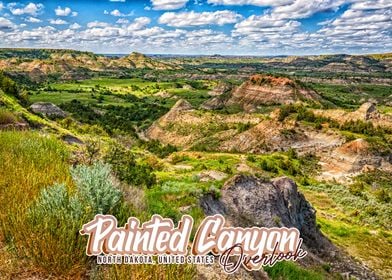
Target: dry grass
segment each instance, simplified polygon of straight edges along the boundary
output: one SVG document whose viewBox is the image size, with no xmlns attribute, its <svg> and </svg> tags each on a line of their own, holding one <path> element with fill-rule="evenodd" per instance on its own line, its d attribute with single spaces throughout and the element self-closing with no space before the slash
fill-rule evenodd
<svg viewBox="0 0 392 280">
<path fill-rule="evenodd" d="M 17 118 L 12 112 L 2 109 L 0 109 L 0 125 L 2 125 L 13 124 L 17 122 Z"/>
<path fill-rule="evenodd" d="M 188 280 L 196 278 L 196 270 L 195 266 L 189 265 L 114 265 L 103 268 L 102 279 L 108 279 L 123 280 L 132 279 L 155 280 L 168 280 L 175 279 Z"/>
<path fill-rule="evenodd" d="M 63 244 L 64 241 L 51 238 L 50 232 L 46 235 L 38 230 L 39 226 L 29 224 L 26 213 L 29 207 L 43 188 L 52 185 L 57 182 L 65 182 L 68 186 L 72 185 L 67 162 L 67 148 L 55 139 L 41 136 L 36 133 L 28 132 L 0 132 L 0 202 L 2 206 L 0 210 L 0 233 L 8 246 L 19 259 L 26 259 L 35 265 L 38 269 L 46 271 L 48 275 L 55 274 L 78 274 L 86 269 L 81 269 L 85 264 L 83 259 L 79 260 L 77 255 L 72 256 L 72 244 Z M 69 248 L 69 252 L 61 252 L 59 248 Z M 66 220 L 64 225 L 57 225 L 67 231 Z"/>
</svg>

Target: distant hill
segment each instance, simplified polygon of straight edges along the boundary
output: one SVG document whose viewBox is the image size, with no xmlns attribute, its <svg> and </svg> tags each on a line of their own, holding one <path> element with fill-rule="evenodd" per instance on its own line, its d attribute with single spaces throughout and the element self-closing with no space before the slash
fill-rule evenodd
<svg viewBox="0 0 392 280">
<path fill-rule="evenodd" d="M 113 72 L 134 69 L 145 69 L 143 68 L 162 70 L 167 70 L 178 69 L 179 67 L 166 62 L 162 62 L 156 59 L 151 58 L 139 53 L 133 53 L 125 57 L 109 57 L 95 54 L 91 52 L 84 52 L 71 50 L 53 49 L 0 49 L 0 69 L 11 74 L 20 74 L 25 75 L 33 81 L 39 82 L 44 80 L 49 76 L 57 77 L 64 80 L 71 79 L 82 79 L 87 78 L 92 72 Z"/>
</svg>

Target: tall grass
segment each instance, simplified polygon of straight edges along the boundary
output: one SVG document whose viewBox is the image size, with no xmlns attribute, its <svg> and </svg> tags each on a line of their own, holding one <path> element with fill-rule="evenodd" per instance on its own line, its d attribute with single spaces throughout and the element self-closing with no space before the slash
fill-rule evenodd
<svg viewBox="0 0 392 280">
<path fill-rule="evenodd" d="M 47 238 L 34 230 L 35 226 L 29 223 L 27 215 L 28 210 L 43 188 L 56 183 L 63 183 L 71 187 L 71 179 L 67 162 L 68 154 L 65 146 L 60 143 L 55 139 L 50 137 L 42 137 L 38 133 L 28 132 L 0 132 L 0 202 L 2 206 L 0 209 L 0 232 L 7 243 L 11 245 L 18 257 L 24 257 L 31 258 L 37 255 L 50 255 L 54 256 L 61 254 L 53 251 L 58 247 L 56 245 L 58 241 L 51 238 Z M 35 263 L 40 267 L 44 264 L 42 263 Z"/>
</svg>

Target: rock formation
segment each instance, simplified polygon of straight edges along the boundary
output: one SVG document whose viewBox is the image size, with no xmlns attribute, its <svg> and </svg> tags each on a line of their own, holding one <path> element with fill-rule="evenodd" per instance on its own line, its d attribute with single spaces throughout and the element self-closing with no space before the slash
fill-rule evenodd
<svg viewBox="0 0 392 280">
<path fill-rule="evenodd" d="M 226 182 L 221 191 L 221 195 L 218 200 L 211 195 L 204 196 L 201 200 L 201 205 L 207 215 L 221 214 L 225 216 L 227 221 L 231 226 L 250 227 L 254 226 L 263 227 L 294 227 L 299 229 L 304 242 L 304 248 L 310 253 L 303 261 L 309 264 L 320 264 L 327 262 L 331 264 L 333 270 L 353 276 L 359 279 L 377 279 L 373 273 L 347 256 L 343 251 L 333 245 L 319 230 L 316 223 L 316 212 L 302 194 L 298 191 L 297 186 L 291 179 L 285 177 L 268 180 L 261 179 L 251 176 L 237 175 Z"/>
<path fill-rule="evenodd" d="M 255 125 L 261 121 L 260 117 L 247 114 L 234 114 L 230 115 L 208 114 L 200 114 L 200 111 L 195 110 L 189 102 L 181 99 L 175 104 L 169 112 L 153 123 L 151 127 L 146 132 L 146 137 L 149 139 L 155 139 L 166 144 L 171 144 L 180 147 L 187 148 L 195 144 L 199 141 L 203 141 L 207 137 L 213 137 L 218 140 L 221 141 L 228 139 L 238 133 L 237 125 L 244 124 Z"/>
<path fill-rule="evenodd" d="M 371 119 L 375 119 L 379 118 L 380 114 L 378 112 L 375 104 L 371 102 L 367 102 L 361 105 L 361 106 L 355 113 L 358 117 L 360 119 L 364 121 L 370 120 Z"/>
<path fill-rule="evenodd" d="M 276 77 L 269 75 L 255 75 L 235 90 L 233 91 L 231 96 L 225 103 L 226 106 L 240 105 L 246 112 L 251 112 L 256 110 L 257 106 L 264 105 L 284 104 L 288 104 L 307 99 L 316 100 L 320 99 L 314 91 L 304 88 L 291 79 L 283 77 Z"/>
<path fill-rule="evenodd" d="M 202 201 L 202 206 L 208 215 L 222 213 L 237 226 L 246 227 L 254 226 L 261 227 L 294 227 L 299 229 L 305 245 L 309 246 L 313 249 L 320 250 L 326 246 L 326 240 L 321 234 L 317 227 L 315 219 L 315 211 L 302 194 L 298 192 L 296 184 L 292 180 L 285 177 L 279 178 L 269 181 L 265 181 L 251 176 L 237 175 L 226 182 L 222 190 L 222 198 L 218 201 L 214 201 L 211 197 Z"/>
<path fill-rule="evenodd" d="M 345 111 L 340 109 L 322 110 L 314 110 L 314 113 L 317 115 L 329 118 L 337 121 L 341 123 L 343 122 L 356 121 L 369 121 L 371 120 L 376 123 L 383 122 L 383 118 L 380 114 L 377 109 L 376 104 L 370 102 L 366 102 L 359 107 L 356 111 L 350 112 Z"/>
<path fill-rule="evenodd" d="M 221 82 L 215 87 L 215 88 L 208 93 L 211 96 L 219 96 L 229 92 L 232 90 L 232 85 L 227 83 Z"/>
<path fill-rule="evenodd" d="M 58 107 L 55 105 L 51 103 L 41 102 L 37 102 L 30 106 L 30 109 L 35 113 L 39 113 L 49 117 L 64 118 L 67 116 L 67 113 L 66 113 Z"/>
</svg>

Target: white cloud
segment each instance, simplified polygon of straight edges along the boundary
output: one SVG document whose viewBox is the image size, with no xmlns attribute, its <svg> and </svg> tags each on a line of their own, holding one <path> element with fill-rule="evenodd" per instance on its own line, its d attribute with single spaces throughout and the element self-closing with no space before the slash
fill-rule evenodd
<svg viewBox="0 0 392 280">
<path fill-rule="evenodd" d="M 119 24 L 128 24 L 129 22 L 129 20 L 127 19 L 121 18 L 117 20 L 116 23 Z"/>
<path fill-rule="evenodd" d="M 215 5 L 236 5 L 241 6 L 246 5 L 261 6 L 259 7 L 268 6 L 278 6 L 290 4 L 294 2 L 294 0 L 208 0 L 207 3 Z"/>
<path fill-rule="evenodd" d="M 184 43 L 188 45 L 195 45 L 200 46 L 212 44 L 220 44 L 233 42 L 233 39 L 225 34 L 220 32 L 215 31 L 208 29 L 203 29 L 201 30 L 196 30 L 189 32 L 186 33 L 186 40 Z"/>
<path fill-rule="evenodd" d="M 8 31 L 12 29 L 14 29 L 15 26 L 10 20 L 3 17 L 0 17 L 0 31 Z"/>
<path fill-rule="evenodd" d="M 62 47 L 105 52 L 127 52 L 132 49 L 144 52 L 169 53 L 199 53 L 212 54 L 216 53 L 229 54 L 237 53 L 246 54 L 289 54 L 351 52 L 367 52 L 390 51 L 392 47 L 392 19 L 391 1 L 383 0 L 316 0 L 312 2 L 301 0 L 208 0 L 211 5 L 241 5 L 268 6 L 261 13 L 255 9 L 254 15 L 244 18 L 232 11 L 208 11 L 204 12 L 181 11 L 176 13 L 168 11 L 162 14 L 158 21 L 174 28 L 163 26 L 154 26 L 155 21 L 147 17 L 134 19 L 118 17 L 116 23 L 93 21 L 82 27 L 79 23 L 65 24 L 66 29 L 53 26 L 34 28 L 34 25 L 17 25 L 10 21 L 10 17 L 0 17 L 0 36 L 3 46 L 34 47 Z M 307 18 L 319 12 L 338 9 L 342 3 L 348 8 L 344 13 L 334 14 L 311 25 L 319 31 L 305 31 L 297 19 Z M 204 26 L 230 24 L 235 24 L 232 33 L 215 30 Z M 166 1 L 157 4 L 165 4 L 168 9 L 185 7 L 187 1 Z M 27 13 L 21 20 L 28 22 L 41 18 Z M 23 9 L 29 5 L 7 4 L 7 9 Z M 189 30 L 181 27 L 198 27 Z M 122 7 L 116 14 L 123 14 Z M 206 3 L 207 1 L 198 1 L 198 3 Z M 110 15 L 111 9 L 105 13 Z"/>
<path fill-rule="evenodd" d="M 39 19 L 34 17 L 29 17 L 25 19 L 26 22 L 35 23 L 39 23 L 43 21 Z"/>
<path fill-rule="evenodd" d="M 185 7 L 185 6 L 189 0 L 151 0 L 152 8 L 152 9 L 157 10 L 174 10 L 179 9 Z"/>
<path fill-rule="evenodd" d="M 64 9 L 59 6 L 55 9 L 55 12 L 56 16 L 69 16 L 67 15 L 71 14 L 72 10 L 68 7 L 65 7 Z"/>
<path fill-rule="evenodd" d="M 1 1 L 0 4 L 0 12 L 4 7 L 4 5 Z"/>
<path fill-rule="evenodd" d="M 248 35 L 254 33 L 262 34 L 265 33 L 273 33 L 292 32 L 296 31 L 301 24 L 300 22 L 294 21 L 282 20 L 278 20 L 270 15 L 257 16 L 253 15 L 243 21 L 235 25 L 234 33 L 239 36 Z"/>
<path fill-rule="evenodd" d="M 64 20 L 60 19 L 52 19 L 48 21 L 51 23 L 49 24 L 58 25 L 63 25 L 68 24 L 68 22 Z"/>
<path fill-rule="evenodd" d="M 125 14 L 121 12 L 117 9 L 116 9 L 112 11 L 111 10 L 110 15 L 117 17 L 124 17 L 133 16 L 134 14 L 134 12 L 133 11 L 127 14 Z M 105 10 L 104 13 L 105 14 L 109 14 L 109 12 Z"/>
<path fill-rule="evenodd" d="M 122 16 L 122 14 L 118 9 L 116 9 L 110 12 L 110 14 L 114 16 L 119 16 L 117 17 Z"/>
<path fill-rule="evenodd" d="M 88 28 L 101 27 L 106 27 L 110 26 L 110 24 L 105 22 L 93 21 L 94 22 L 89 22 L 87 25 Z"/>
<path fill-rule="evenodd" d="M 69 28 L 73 30 L 76 30 L 81 28 L 82 26 L 77 23 L 74 23 L 70 25 Z"/>
<path fill-rule="evenodd" d="M 54 10 L 56 15 L 56 16 L 60 16 L 65 17 L 70 15 L 74 17 L 78 15 L 78 13 L 74 11 L 70 10 L 72 9 L 68 7 L 63 8 L 59 6 Z"/>
<path fill-rule="evenodd" d="M 183 12 L 179 13 L 169 12 L 163 14 L 158 20 L 160 24 L 165 24 L 169 26 L 178 27 L 194 26 L 213 25 L 219 25 L 232 24 L 238 22 L 242 17 L 242 16 L 232 11 L 224 10 L 225 11 L 207 12 L 197 13 L 193 11 L 189 12 Z"/>
<path fill-rule="evenodd" d="M 390 30 L 392 30 L 392 10 L 388 7 L 392 6 L 387 1 L 381 0 L 376 0 L 371 3 L 368 1 L 358 1 L 350 6 L 342 15 L 335 19 L 326 22 L 320 30 L 311 35 L 314 40 L 318 40 L 319 44 L 325 47 L 340 49 L 346 49 L 359 48 L 368 50 L 371 49 L 384 47 L 386 51 L 392 47 L 392 38 Z"/>
<path fill-rule="evenodd" d="M 134 22 L 127 26 L 127 30 L 129 31 L 138 30 L 144 29 L 147 25 L 151 23 L 151 19 L 147 17 L 139 17 L 134 20 Z"/>
<path fill-rule="evenodd" d="M 330 10 L 336 10 L 342 5 L 350 1 L 344 0 L 315 0 L 311 1 L 305 0 L 294 0 L 292 4 L 278 6 L 274 8 L 271 13 L 274 18 L 281 19 L 298 19 L 307 18 L 315 14 L 315 13 Z"/>
<path fill-rule="evenodd" d="M 124 0 L 108 0 L 111 2 L 127 2 Z"/>
<path fill-rule="evenodd" d="M 358 10 L 370 10 L 383 9 L 392 8 L 392 1 L 388 0 L 379 0 L 377 1 L 362 1 L 354 3 L 351 7 L 351 9 Z"/>
<path fill-rule="evenodd" d="M 44 5 L 40 3 L 36 4 L 34 3 L 30 3 L 25 6 L 21 7 L 17 7 L 17 4 L 15 3 L 12 3 L 8 4 L 10 11 L 13 15 L 18 15 L 29 14 L 35 16 L 40 12 L 41 12 L 44 7 Z"/>
</svg>

